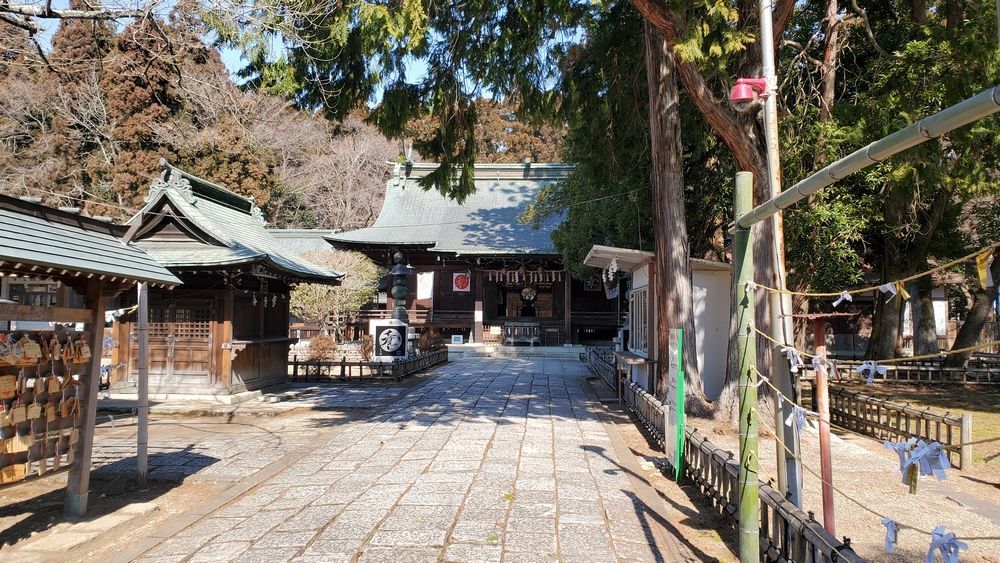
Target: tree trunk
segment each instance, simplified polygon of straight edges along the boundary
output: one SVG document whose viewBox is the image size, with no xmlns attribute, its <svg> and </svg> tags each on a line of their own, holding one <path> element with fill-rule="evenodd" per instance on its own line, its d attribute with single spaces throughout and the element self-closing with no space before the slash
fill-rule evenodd
<svg viewBox="0 0 1000 563">
<path fill-rule="evenodd" d="M 689 268 L 689 256 L 684 203 L 684 184 L 677 76 L 674 58 L 669 46 L 659 31 L 647 22 L 644 26 L 644 47 L 648 89 L 651 148 L 651 178 L 655 249 L 655 304 L 657 312 L 657 368 L 661 375 L 657 394 L 663 398 L 667 390 L 669 329 L 684 329 L 684 360 L 686 400 L 689 412 L 708 411 L 696 358 L 692 289 Z"/>
<path fill-rule="evenodd" d="M 928 204 L 926 212 L 916 218 L 912 218 L 912 209 L 919 202 L 913 201 L 921 194 L 914 192 L 912 186 L 897 184 L 890 188 L 885 198 L 884 216 L 886 225 L 894 227 L 898 230 L 908 230 L 915 234 L 903 237 L 890 233 L 886 235 L 883 248 L 883 283 L 890 283 L 913 274 L 918 266 L 927 264 L 928 247 L 947 209 L 952 203 L 952 194 L 949 190 L 938 188 L 933 200 Z M 879 360 L 893 358 L 897 356 L 903 298 L 898 295 L 889 300 L 887 295 L 880 292 L 876 302 L 872 333 L 865 355 L 866 360 Z"/>
<path fill-rule="evenodd" d="M 838 4 L 837 0 L 827 0 L 824 28 L 824 52 L 821 70 L 821 92 L 819 114 L 819 118 L 821 122 L 829 120 L 831 116 L 835 93 L 837 58 L 839 48 L 838 39 L 840 27 L 837 18 Z"/>
<path fill-rule="evenodd" d="M 755 112 L 737 114 L 730 110 L 727 100 L 718 100 L 695 63 L 675 60 L 677 75 L 693 103 L 709 127 L 726 144 L 739 168 L 754 173 L 754 202 L 758 204 L 770 198 L 761 124 Z M 761 284 L 773 285 L 774 264 L 771 221 L 764 221 L 753 226 L 754 248 L 754 280 Z M 673 11 L 665 3 L 654 0 L 629 0 L 639 13 L 662 34 L 666 48 L 671 50 L 678 41 L 678 32 Z M 735 395 L 736 375 L 736 325 L 734 311 L 731 315 L 730 340 L 726 388 L 724 394 Z M 770 334 L 770 319 L 767 296 L 757 294 L 755 311 L 758 329 Z M 758 337 L 756 367 L 765 373 L 769 372 L 772 361 L 771 346 L 763 337 Z M 780 37 L 794 7 L 785 4 L 774 29 L 775 37 Z M 744 75 L 750 75 L 760 63 L 751 56 L 747 56 Z"/>
<path fill-rule="evenodd" d="M 933 286 L 929 277 L 925 277 L 914 284 L 914 299 L 911 303 L 911 309 L 913 316 L 913 345 L 914 355 L 934 354 L 940 351 L 937 342 L 937 332 L 932 295 Z"/>
<path fill-rule="evenodd" d="M 951 349 L 956 350 L 976 345 L 981 335 L 983 327 L 990 317 L 997 295 L 1000 278 L 1000 256 L 995 254 L 990 269 L 994 281 L 994 285 L 985 289 L 981 287 L 976 278 L 973 304 L 957 334 Z M 966 367 L 972 352 L 965 352 L 960 354 L 954 354 L 947 357 L 944 363 L 945 367 Z"/>
</svg>

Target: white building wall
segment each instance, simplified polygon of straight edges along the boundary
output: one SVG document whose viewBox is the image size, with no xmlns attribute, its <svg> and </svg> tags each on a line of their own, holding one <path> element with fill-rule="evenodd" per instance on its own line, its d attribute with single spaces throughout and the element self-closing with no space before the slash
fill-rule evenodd
<svg viewBox="0 0 1000 563">
<path fill-rule="evenodd" d="M 692 276 L 694 316 L 698 365 L 707 398 L 714 400 L 719 397 L 725 384 L 729 329 L 730 301 L 730 271 L 693 271 Z"/>
</svg>

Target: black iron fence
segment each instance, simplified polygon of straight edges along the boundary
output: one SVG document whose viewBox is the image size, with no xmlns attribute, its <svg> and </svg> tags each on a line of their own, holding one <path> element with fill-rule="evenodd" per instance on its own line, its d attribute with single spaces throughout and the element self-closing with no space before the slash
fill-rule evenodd
<svg viewBox="0 0 1000 563">
<path fill-rule="evenodd" d="M 587 347 L 586 349 L 587 361 L 598 375 L 613 389 L 616 389 L 615 376 L 615 358 L 613 352 L 609 348 Z"/>
<path fill-rule="evenodd" d="M 301 360 L 294 356 L 288 363 L 288 379 L 292 382 L 313 382 L 320 381 L 339 382 L 372 381 L 397 381 L 407 376 L 436 365 L 447 362 L 448 356 L 447 348 L 424 353 L 406 360 L 391 362 L 377 362 L 349 361 L 345 358 L 339 361 L 323 360 Z"/>
</svg>

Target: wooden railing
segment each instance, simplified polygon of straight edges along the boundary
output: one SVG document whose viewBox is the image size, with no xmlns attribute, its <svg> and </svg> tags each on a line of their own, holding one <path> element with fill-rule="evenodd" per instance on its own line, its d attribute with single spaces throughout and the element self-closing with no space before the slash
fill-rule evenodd
<svg viewBox="0 0 1000 563">
<path fill-rule="evenodd" d="M 812 512 L 805 512 L 785 499 L 783 495 L 768 484 L 759 482 L 760 510 L 761 559 L 770 562 L 809 562 L 832 561 L 861 562 L 866 561 L 855 553 L 848 539 L 841 541 L 831 535 L 814 518 Z M 685 434 L 684 457 L 684 473 L 726 518 L 733 520 L 736 516 L 739 492 L 738 481 L 739 468 L 733 454 L 715 446 L 695 429 L 687 428 Z M 662 402 L 634 383 L 625 388 L 623 398 L 640 423 L 662 448 L 664 438 L 664 414 Z M 587 358 L 599 373 L 604 368 L 599 353 L 588 353 Z"/>
<path fill-rule="evenodd" d="M 447 361 L 447 349 L 428 352 L 406 360 L 391 362 L 350 362 L 345 359 L 340 361 L 318 360 L 300 360 L 296 357 L 290 360 L 288 366 L 288 380 L 294 382 L 319 381 L 341 382 L 364 381 L 398 381 L 404 377 Z"/>
<path fill-rule="evenodd" d="M 952 465 L 962 469 L 970 469 L 972 461 L 971 415 L 967 413 L 957 416 L 935 413 L 927 409 L 919 409 L 855 392 L 832 385 L 829 389 L 831 424 L 881 440 L 899 441 L 914 437 L 928 441 L 940 442 L 942 450 L 946 452 Z"/>
<path fill-rule="evenodd" d="M 937 384 L 1000 385 L 1000 356 L 984 355 L 975 355 L 964 368 L 944 367 L 942 360 L 931 360 L 899 363 L 885 366 L 887 370 L 885 375 L 876 374 L 875 381 L 886 383 Z M 846 380 L 859 381 L 867 377 L 853 370 L 862 362 L 851 360 L 839 360 L 838 370 L 841 377 Z"/>
</svg>

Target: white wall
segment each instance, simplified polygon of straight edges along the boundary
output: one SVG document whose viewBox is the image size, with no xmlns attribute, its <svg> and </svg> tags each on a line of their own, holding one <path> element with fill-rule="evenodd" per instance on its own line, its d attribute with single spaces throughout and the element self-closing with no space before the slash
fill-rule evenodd
<svg viewBox="0 0 1000 563">
<path fill-rule="evenodd" d="M 717 399 L 721 393 L 725 383 L 729 331 L 730 299 L 730 271 L 693 271 L 692 276 L 694 316 L 698 364 L 704 385 L 704 391 L 707 397 L 712 400 Z"/>
</svg>

